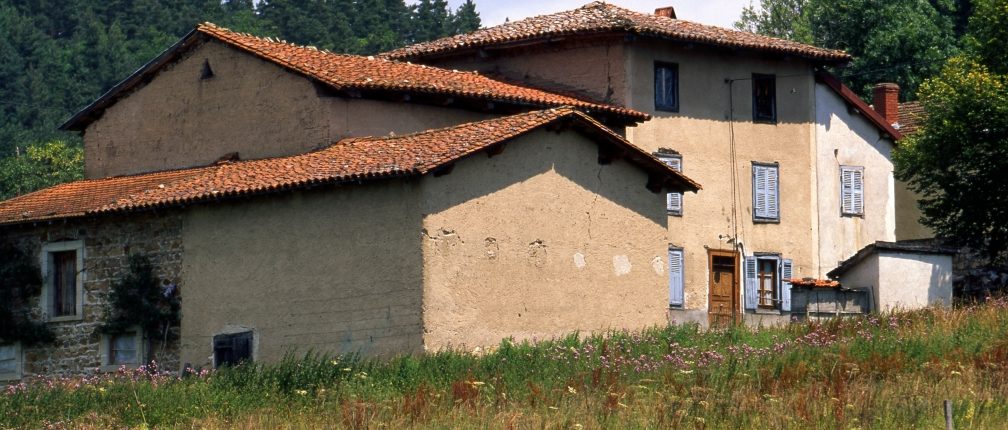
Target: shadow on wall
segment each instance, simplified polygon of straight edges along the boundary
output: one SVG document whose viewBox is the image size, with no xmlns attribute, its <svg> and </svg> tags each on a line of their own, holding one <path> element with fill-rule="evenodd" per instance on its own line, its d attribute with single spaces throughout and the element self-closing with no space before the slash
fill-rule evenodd
<svg viewBox="0 0 1008 430">
<path fill-rule="evenodd" d="M 488 159 L 485 153 L 478 153 L 458 162 L 459 166 L 450 175 L 433 178 L 441 192 L 425 199 L 424 214 L 439 213 L 445 210 L 488 195 L 552 171 L 573 182 L 582 188 L 628 209 L 660 226 L 667 226 L 667 216 L 663 204 L 665 192 L 656 194 L 646 189 L 647 175 L 627 160 L 617 160 L 609 165 L 598 164 L 598 147 L 579 132 L 569 130 L 560 134 L 546 131 L 537 131 L 508 142 L 501 153 Z M 461 165 L 475 162 L 481 166 L 465 170 Z M 625 175 L 633 175 L 633 180 L 627 180 Z M 561 190 L 546 190 L 554 193 Z"/>
</svg>

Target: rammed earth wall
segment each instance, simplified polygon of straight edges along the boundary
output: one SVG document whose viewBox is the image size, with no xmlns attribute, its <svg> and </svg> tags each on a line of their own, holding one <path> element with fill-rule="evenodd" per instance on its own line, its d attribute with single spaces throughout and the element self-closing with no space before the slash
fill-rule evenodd
<svg viewBox="0 0 1008 430">
<path fill-rule="evenodd" d="M 54 332 L 56 340 L 53 344 L 23 348 L 23 375 L 27 379 L 37 375 L 54 376 L 82 375 L 92 373 L 102 365 L 101 336 L 96 329 L 104 319 L 106 301 L 110 286 L 128 272 L 128 256 L 139 253 L 148 256 L 155 267 L 156 276 L 164 282 L 177 285 L 184 291 L 181 281 L 182 249 L 181 237 L 182 219 L 179 213 L 160 213 L 156 214 L 136 214 L 120 217 L 100 217 L 91 219 L 62 221 L 4 228 L 4 239 L 11 241 L 41 261 L 42 246 L 47 243 L 82 240 L 84 245 L 83 288 L 83 314 L 81 320 L 47 323 Z M 164 342 L 160 339 L 150 339 L 143 342 L 147 349 L 146 360 L 157 360 L 162 369 L 179 369 L 179 350 L 177 341 Z M 35 302 L 40 304 L 33 311 L 37 319 L 43 316 L 40 301 Z"/>
</svg>

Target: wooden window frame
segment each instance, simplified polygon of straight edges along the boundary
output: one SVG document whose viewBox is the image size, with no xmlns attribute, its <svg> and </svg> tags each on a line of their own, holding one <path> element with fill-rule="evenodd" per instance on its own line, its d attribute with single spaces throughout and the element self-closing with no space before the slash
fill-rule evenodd
<svg viewBox="0 0 1008 430">
<path fill-rule="evenodd" d="M 71 241 L 51 242 L 42 246 L 40 261 L 44 281 L 42 294 L 40 294 L 40 306 L 43 311 L 45 320 L 49 322 L 79 321 L 83 319 L 83 301 L 85 277 L 84 263 L 85 259 L 85 249 L 83 240 L 73 240 Z M 53 254 L 74 251 L 76 259 L 75 270 L 75 313 L 71 315 L 54 316 L 52 312 L 54 303 L 55 281 L 53 274 L 55 267 L 53 259 Z"/>
<path fill-rule="evenodd" d="M 677 63 L 656 61 L 654 64 L 654 107 L 655 111 L 671 112 L 678 113 L 680 109 L 679 74 L 679 68 Z M 659 78 L 659 70 L 669 70 L 671 75 L 672 84 L 674 88 L 673 95 L 674 100 L 670 103 L 666 100 L 661 99 L 659 94 Z M 662 99 L 665 96 L 661 95 Z"/>
<path fill-rule="evenodd" d="M 778 116 L 776 105 L 776 75 L 772 74 L 766 74 L 752 73 L 752 115 L 754 123 L 776 124 Z M 763 96 L 759 94 L 761 83 L 769 83 L 769 88 L 768 93 L 765 97 L 769 98 L 770 109 L 771 111 L 769 115 L 762 114 L 759 109 L 760 101 Z"/>
<path fill-rule="evenodd" d="M 764 257 L 756 256 L 756 282 L 757 304 L 757 309 L 776 310 L 780 309 L 779 290 L 780 292 L 780 280 L 778 275 L 780 270 L 780 257 Z M 771 299 L 769 304 L 764 303 L 765 292 L 763 288 L 763 281 L 765 276 L 762 267 L 765 263 L 772 263 L 773 268 L 770 272 L 771 287 L 770 294 Z"/>
</svg>

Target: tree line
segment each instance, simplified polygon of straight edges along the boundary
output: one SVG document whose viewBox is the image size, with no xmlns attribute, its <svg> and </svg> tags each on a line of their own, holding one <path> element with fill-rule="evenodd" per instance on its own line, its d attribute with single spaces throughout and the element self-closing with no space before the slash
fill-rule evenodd
<svg viewBox="0 0 1008 430">
<path fill-rule="evenodd" d="M 6 198 L 63 181 L 82 177 L 80 138 L 57 130 L 58 125 L 190 31 L 199 22 L 209 21 L 236 31 L 275 36 L 291 42 L 345 53 L 372 54 L 419 42 L 478 29 L 481 21 L 473 0 L 467 0 L 454 10 L 443 0 L 422 0 L 409 5 L 402 0 L 0 0 L 0 113 L 0 198 Z"/>
</svg>

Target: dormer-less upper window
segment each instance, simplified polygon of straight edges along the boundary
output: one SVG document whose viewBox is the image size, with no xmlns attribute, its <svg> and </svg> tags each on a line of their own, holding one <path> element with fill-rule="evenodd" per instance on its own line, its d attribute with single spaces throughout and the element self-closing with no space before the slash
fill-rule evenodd
<svg viewBox="0 0 1008 430">
<path fill-rule="evenodd" d="M 769 74 L 752 74 L 753 103 L 753 122 L 776 123 L 777 119 L 776 104 L 776 94 L 775 75 Z"/>
<path fill-rule="evenodd" d="M 679 108 L 678 75 L 678 65 L 673 63 L 663 63 L 657 62 L 655 66 L 655 110 L 659 111 L 678 112 Z"/>
</svg>

